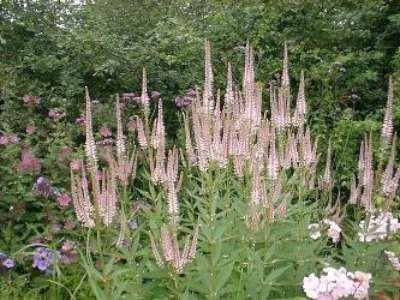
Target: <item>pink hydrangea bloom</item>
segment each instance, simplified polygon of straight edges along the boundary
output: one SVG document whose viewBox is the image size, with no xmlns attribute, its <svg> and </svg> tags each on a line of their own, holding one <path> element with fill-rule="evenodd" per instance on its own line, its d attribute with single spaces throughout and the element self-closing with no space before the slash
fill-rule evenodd
<svg viewBox="0 0 400 300">
<path fill-rule="evenodd" d="M 41 163 L 39 159 L 33 155 L 31 151 L 29 149 L 25 148 L 26 149 L 22 150 L 21 159 L 17 166 L 18 171 L 28 172 L 32 172 L 37 173 L 35 172 L 40 172 L 41 168 Z"/>
<path fill-rule="evenodd" d="M 61 195 L 57 197 L 57 201 L 60 206 L 63 207 L 67 207 L 69 204 L 71 200 L 69 196 L 67 195 L 69 194 L 64 193 L 62 194 Z"/>
</svg>

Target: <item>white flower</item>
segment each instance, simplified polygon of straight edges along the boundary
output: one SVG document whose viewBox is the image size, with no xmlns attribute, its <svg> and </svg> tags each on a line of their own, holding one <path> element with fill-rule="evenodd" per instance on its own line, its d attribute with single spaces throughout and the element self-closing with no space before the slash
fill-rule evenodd
<svg viewBox="0 0 400 300">
<path fill-rule="evenodd" d="M 318 223 L 313 223 L 309 225 L 308 226 L 308 230 L 310 230 L 310 237 L 314 240 L 316 240 L 321 237 L 320 226 Z"/>
<path fill-rule="evenodd" d="M 329 226 L 327 234 L 331 238 L 334 243 L 338 243 L 340 239 L 341 228 L 340 228 L 338 224 L 333 221 L 328 219 L 324 219 L 324 223 Z"/>
<path fill-rule="evenodd" d="M 375 217 L 373 214 L 370 218 L 368 223 L 364 220 L 360 222 L 359 226 L 361 230 L 358 234 L 360 242 L 370 242 L 376 240 L 380 240 L 385 239 L 388 235 L 393 234 L 400 230 L 400 224 L 398 219 L 393 217 L 392 212 L 381 212 Z"/>
<path fill-rule="evenodd" d="M 356 299 L 367 299 L 368 297 L 368 293 L 370 281 L 372 277 L 373 276 L 369 273 L 365 273 L 360 271 L 356 271 L 354 274 L 350 274 L 352 279 L 353 279 L 355 287 L 355 292 L 354 290 L 353 297 Z"/>
<path fill-rule="evenodd" d="M 343 267 L 336 269 L 331 267 L 327 267 L 323 269 L 322 275 L 319 278 L 313 273 L 303 279 L 303 289 L 307 296 L 312 299 L 323 300 L 337 300 L 352 297 L 356 299 L 364 299 L 368 297 L 368 292 L 370 281 L 372 277 L 371 274 L 358 271 L 354 273 L 349 272 Z"/>
<path fill-rule="evenodd" d="M 320 281 L 318 277 L 313 273 L 303 279 L 303 287 L 304 291 L 309 298 L 313 299 L 317 299 L 320 293 L 319 291 L 320 285 Z"/>
</svg>

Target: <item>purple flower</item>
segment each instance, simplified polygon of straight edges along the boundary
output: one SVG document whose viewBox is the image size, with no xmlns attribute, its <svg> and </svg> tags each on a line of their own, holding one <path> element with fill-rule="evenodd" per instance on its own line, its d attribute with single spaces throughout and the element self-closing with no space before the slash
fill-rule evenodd
<svg viewBox="0 0 400 300">
<path fill-rule="evenodd" d="M 123 93 L 122 96 L 122 100 L 125 101 L 133 101 L 133 99 L 137 96 L 132 92 L 126 92 L 128 93 Z"/>
<path fill-rule="evenodd" d="M 14 267 L 15 265 L 15 261 L 9 258 L 5 259 L 2 263 L 2 265 L 8 269 L 10 269 Z"/>
<path fill-rule="evenodd" d="M 191 104 L 193 100 L 192 98 L 185 96 L 183 97 L 179 97 L 175 99 L 175 103 L 177 107 L 181 108 L 185 108 L 191 105 Z"/>
<path fill-rule="evenodd" d="M 45 177 L 42 176 L 38 178 L 32 189 L 32 191 L 35 195 L 42 196 L 48 199 L 52 192 L 52 188 L 49 182 Z"/>
<path fill-rule="evenodd" d="M 4 253 L 0 252 L 0 261 L 2 261 L 6 259 L 7 257 Z"/>
<path fill-rule="evenodd" d="M 15 261 L 13 259 L 6 257 L 8 256 L 1 252 L 0 253 L 0 264 L 6 268 L 9 269 L 13 268 L 15 265 Z"/>
<path fill-rule="evenodd" d="M 49 249 L 44 247 L 37 247 L 33 255 L 33 262 L 32 267 L 35 268 L 39 269 L 41 271 L 47 271 L 49 267 L 51 267 L 55 259 L 55 256 L 53 252 Z"/>
</svg>

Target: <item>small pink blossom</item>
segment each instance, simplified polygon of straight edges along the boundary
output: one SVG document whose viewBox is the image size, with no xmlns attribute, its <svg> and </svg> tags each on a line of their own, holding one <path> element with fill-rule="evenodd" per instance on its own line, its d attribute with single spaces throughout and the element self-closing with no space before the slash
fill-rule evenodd
<svg viewBox="0 0 400 300">
<path fill-rule="evenodd" d="M 71 200 L 69 196 L 67 195 L 69 194 L 64 193 L 62 194 L 61 195 L 57 197 L 57 201 L 60 206 L 64 208 L 68 206 L 69 205 Z"/>
<path fill-rule="evenodd" d="M 108 138 L 112 136 L 112 134 L 111 130 L 107 127 L 102 127 L 99 131 L 100 135 L 104 138 Z"/>
<path fill-rule="evenodd" d="M 27 135 L 31 135 L 31 134 L 35 133 L 36 129 L 37 129 L 35 125 L 31 124 L 30 124 L 26 126 L 25 131 Z"/>
<path fill-rule="evenodd" d="M 73 152 L 71 147 L 69 146 L 63 146 L 60 150 L 58 154 L 58 158 L 60 162 L 64 162 L 64 163 L 68 161 L 72 153 Z"/>
<path fill-rule="evenodd" d="M 31 151 L 27 148 L 26 147 L 23 151 L 22 149 L 21 159 L 17 166 L 18 171 L 29 172 L 40 172 L 41 168 L 41 163 L 39 159 L 33 155 Z"/>
<path fill-rule="evenodd" d="M 70 164 L 71 169 L 74 171 L 80 171 L 83 164 L 83 161 L 80 159 L 73 159 Z"/>
<path fill-rule="evenodd" d="M 20 140 L 20 139 L 17 134 L 11 134 L 8 136 L 9 142 L 9 144 L 18 144 Z"/>
<path fill-rule="evenodd" d="M 68 231 L 72 231 L 75 226 L 73 222 L 69 221 L 65 221 L 64 225 L 64 229 Z"/>
<path fill-rule="evenodd" d="M 54 120 L 55 121 L 57 121 L 61 119 L 65 116 L 65 112 L 58 108 L 51 108 L 48 113 L 48 117 Z"/>
<path fill-rule="evenodd" d="M 28 105 L 33 106 L 37 105 L 39 104 L 41 99 L 40 98 L 40 97 L 32 95 L 26 95 L 24 96 L 23 97 L 23 102 Z"/>
<path fill-rule="evenodd" d="M 75 119 L 75 124 L 81 126 L 85 126 L 85 116 L 82 116 Z"/>
<path fill-rule="evenodd" d="M 132 101 L 134 97 L 135 98 L 136 97 L 135 93 L 131 92 L 126 92 L 128 93 L 123 93 L 122 96 L 122 100 L 127 101 Z"/>
<path fill-rule="evenodd" d="M 0 145 L 8 145 L 9 141 L 8 136 L 4 135 L 3 135 L 1 136 L 0 137 Z"/>
<path fill-rule="evenodd" d="M 134 132 L 136 131 L 136 121 L 134 120 L 130 120 L 127 124 L 127 129 L 128 131 L 133 133 Z"/>
</svg>

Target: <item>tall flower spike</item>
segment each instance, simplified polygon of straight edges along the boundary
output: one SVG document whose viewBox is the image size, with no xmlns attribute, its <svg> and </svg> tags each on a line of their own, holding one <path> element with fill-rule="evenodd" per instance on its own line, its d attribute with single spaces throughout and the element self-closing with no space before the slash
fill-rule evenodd
<svg viewBox="0 0 400 300">
<path fill-rule="evenodd" d="M 145 134 L 143 120 L 138 116 L 136 116 L 137 131 L 138 137 L 138 142 L 140 146 L 142 149 L 146 149 L 148 145 L 147 139 Z"/>
<path fill-rule="evenodd" d="M 97 171 L 97 167 L 98 163 L 97 158 L 96 145 L 93 133 L 92 118 L 91 105 L 91 101 L 88 88 L 86 86 L 85 88 L 86 109 L 85 114 L 85 133 L 86 137 L 85 144 L 85 152 L 88 160 L 89 170 L 93 171 L 93 170 Z"/>
<path fill-rule="evenodd" d="M 90 201 L 88 185 L 85 172 L 84 171 L 84 166 L 80 166 L 82 167 L 82 177 L 74 173 L 71 167 L 71 192 L 73 203 L 74 209 L 78 220 L 86 227 L 92 228 L 96 225 L 92 217 L 93 206 Z"/>
<path fill-rule="evenodd" d="M 210 113 L 212 112 L 214 108 L 213 93 L 213 75 L 211 57 L 211 51 L 210 42 L 206 39 L 204 44 L 205 60 L 205 79 L 204 83 L 203 102 L 203 107 L 205 108 L 206 112 Z"/>
<path fill-rule="evenodd" d="M 331 163 L 332 159 L 331 142 L 329 142 L 327 155 L 325 168 L 324 173 L 322 180 L 322 185 L 323 189 L 328 190 L 330 190 L 332 184 L 331 171 Z"/>
<path fill-rule="evenodd" d="M 195 164 L 196 164 L 196 158 L 192 142 L 190 129 L 189 124 L 188 118 L 184 113 L 183 118 L 184 118 L 185 138 L 185 145 L 187 158 L 190 163 Z"/>
<path fill-rule="evenodd" d="M 142 88 L 141 99 L 141 103 L 144 109 L 145 113 L 148 113 L 149 111 L 150 99 L 148 95 L 147 84 L 147 75 L 146 70 L 143 66 L 142 75 Z"/>
<path fill-rule="evenodd" d="M 119 163 L 126 160 L 126 150 L 125 137 L 123 133 L 123 131 L 121 113 L 120 102 L 118 94 L 116 97 L 116 111 L 117 131 L 116 147 L 117 151 L 117 158 Z"/>
<path fill-rule="evenodd" d="M 232 72 L 231 64 L 229 61 L 228 65 L 227 78 L 227 83 L 225 97 L 225 101 L 226 111 L 228 114 L 232 113 L 232 110 L 234 99 L 233 85 Z"/>
<path fill-rule="evenodd" d="M 390 143 L 393 133 L 393 104 L 394 100 L 393 81 L 391 75 L 389 78 L 388 92 L 386 108 L 382 127 L 381 134 L 383 146 L 385 147 Z"/>
<path fill-rule="evenodd" d="M 288 90 L 289 92 L 290 87 L 289 70 L 289 66 L 288 53 L 287 44 L 285 41 L 284 46 L 284 55 L 283 66 L 281 82 L 281 87 Z"/>
<path fill-rule="evenodd" d="M 304 125 L 305 121 L 306 107 L 305 93 L 304 72 L 305 71 L 301 70 L 299 87 L 295 110 L 294 115 L 292 119 L 292 122 L 294 126 L 300 126 Z"/>
</svg>

